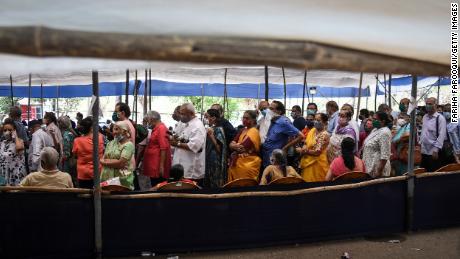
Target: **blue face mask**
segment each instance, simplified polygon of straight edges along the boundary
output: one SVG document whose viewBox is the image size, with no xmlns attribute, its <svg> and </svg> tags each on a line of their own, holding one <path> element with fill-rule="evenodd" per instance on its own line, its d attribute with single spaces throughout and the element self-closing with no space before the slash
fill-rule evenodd
<svg viewBox="0 0 460 259">
<path fill-rule="evenodd" d="M 315 115 L 316 114 L 316 110 L 310 109 L 307 110 L 307 115 Z"/>
<path fill-rule="evenodd" d="M 443 114 L 447 121 L 448 119 L 448 121 L 451 120 L 451 112 L 443 112 Z"/>
<path fill-rule="evenodd" d="M 263 116 L 266 116 L 267 110 L 268 109 L 265 109 L 260 111 Z"/>
</svg>

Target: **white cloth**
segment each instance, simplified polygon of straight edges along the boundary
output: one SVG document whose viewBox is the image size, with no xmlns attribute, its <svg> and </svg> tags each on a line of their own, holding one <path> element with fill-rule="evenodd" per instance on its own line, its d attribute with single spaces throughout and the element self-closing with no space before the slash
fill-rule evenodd
<svg viewBox="0 0 460 259">
<path fill-rule="evenodd" d="M 44 130 L 40 129 L 37 130 L 37 131 L 32 134 L 32 139 L 31 143 L 29 147 L 28 156 L 28 161 L 29 167 L 31 172 L 38 171 L 41 169 L 40 162 L 40 154 L 44 147 L 53 147 L 54 145 L 53 141 L 49 134 L 47 134 Z"/>
<path fill-rule="evenodd" d="M 172 164 L 181 164 L 184 168 L 184 178 L 191 179 L 200 179 L 204 178 L 205 170 L 205 159 L 206 131 L 203 124 L 201 120 L 196 117 L 189 122 L 181 125 L 180 131 L 175 134 L 180 133 L 179 136 L 189 140 L 187 144 L 190 150 L 188 150 L 181 148 L 176 148 L 174 155 Z"/>
<path fill-rule="evenodd" d="M 261 143 L 262 145 L 265 141 L 269 128 L 271 124 L 272 115 L 270 112 L 266 112 L 268 113 L 258 121 L 259 129 L 259 133 L 261 141 Z"/>
<path fill-rule="evenodd" d="M 62 154 L 63 148 L 63 139 L 61 131 L 58 126 L 54 123 L 50 123 L 50 124 L 46 126 L 46 131 L 49 135 L 51 138 L 52 141 L 52 134 L 54 134 L 56 141 L 59 145 L 59 147 Z M 52 146 L 54 146 L 54 141 L 53 144 Z M 56 147 L 55 147 L 56 149 L 58 148 Z"/>
</svg>

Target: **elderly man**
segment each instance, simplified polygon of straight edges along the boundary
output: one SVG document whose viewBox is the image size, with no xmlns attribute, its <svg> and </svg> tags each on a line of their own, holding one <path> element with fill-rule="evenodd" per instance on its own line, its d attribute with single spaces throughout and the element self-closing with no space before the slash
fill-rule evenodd
<svg viewBox="0 0 460 259">
<path fill-rule="evenodd" d="M 270 157 L 273 150 L 278 149 L 282 149 L 286 153 L 289 147 L 293 146 L 304 138 L 304 136 L 290 121 L 285 115 L 285 108 L 284 104 L 278 101 L 273 101 L 270 105 L 269 109 L 273 112 L 272 124 L 269 129 L 264 143 L 262 146 L 262 156 L 263 168 L 267 167 L 270 163 Z"/>
<path fill-rule="evenodd" d="M 258 120 L 258 126 L 261 142 L 262 145 L 265 141 L 268 130 L 271 124 L 271 118 L 273 117 L 273 113 L 270 110 L 268 101 L 261 101 L 258 106 L 259 113 L 263 116 Z"/>
<path fill-rule="evenodd" d="M 427 112 L 423 118 L 422 130 L 420 138 L 421 150 L 422 156 L 422 160 L 421 167 L 425 168 L 429 172 L 433 172 L 443 166 L 441 162 L 442 158 L 439 157 L 439 153 L 442 149 L 447 132 L 446 127 L 446 118 L 437 112 L 436 98 L 427 98 L 425 102 L 426 103 L 425 107 Z"/>
<path fill-rule="evenodd" d="M 54 143 L 53 140 L 48 133 L 47 133 L 41 128 L 41 124 L 38 120 L 34 120 L 29 123 L 29 128 L 32 138 L 29 148 L 28 153 L 28 165 L 31 173 L 40 169 L 40 155 L 42 151 L 45 147 L 54 147 Z"/>
<path fill-rule="evenodd" d="M 206 131 L 202 122 L 195 114 L 195 107 L 190 103 L 186 103 L 181 106 L 179 113 L 180 120 L 184 125 L 179 137 L 170 139 L 171 146 L 175 147 L 174 155 L 172 164 L 181 164 L 184 168 L 184 178 L 195 181 L 201 186 L 202 186 L 205 170 L 205 155 L 206 135 Z"/>
<path fill-rule="evenodd" d="M 57 151 L 53 148 L 49 147 L 44 147 L 40 154 L 41 171 L 32 173 L 28 175 L 21 181 L 20 186 L 33 186 L 53 188 L 73 188 L 73 185 L 71 177 L 68 173 L 60 172 L 57 168 L 57 164 L 59 159 L 59 155 Z"/>
<path fill-rule="evenodd" d="M 326 105 L 326 110 L 329 117 L 328 125 L 327 130 L 330 135 L 334 132 L 337 125 L 339 111 L 338 104 L 334 101 L 328 101 Z"/>
</svg>

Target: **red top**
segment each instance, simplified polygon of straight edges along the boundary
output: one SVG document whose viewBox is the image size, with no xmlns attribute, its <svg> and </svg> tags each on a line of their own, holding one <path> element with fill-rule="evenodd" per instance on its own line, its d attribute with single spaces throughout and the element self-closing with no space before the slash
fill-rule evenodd
<svg viewBox="0 0 460 259">
<path fill-rule="evenodd" d="M 76 155 L 77 159 L 77 178 L 80 180 L 89 180 L 93 179 L 93 139 L 92 135 L 90 136 L 85 136 L 77 137 L 74 141 L 72 153 Z M 104 143 L 103 138 L 101 134 L 99 134 L 99 159 L 103 158 L 104 152 Z M 101 166 L 99 164 L 99 171 L 101 170 Z"/>
<path fill-rule="evenodd" d="M 169 173 L 171 166 L 171 146 L 170 146 L 167 132 L 168 130 L 164 124 L 161 123 L 155 127 L 152 132 L 148 143 L 145 149 L 143 163 L 143 174 L 152 178 L 159 178 L 160 176 L 159 172 L 160 162 L 160 151 L 165 150 L 164 173 L 163 178 L 169 178 Z"/>
<path fill-rule="evenodd" d="M 335 158 L 331 164 L 330 167 L 331 172 L 334 178 L 346 173 L 354 171 L 366 172 L 364 163 L 361 159 L 355 156 L 354 158 L 355 162 L 355 168 L 352 169 L 354 170 L 351 170 L 345 166 L 344 161 L 342 156 L 338 156 L 340 157 Z"/>
</svg>

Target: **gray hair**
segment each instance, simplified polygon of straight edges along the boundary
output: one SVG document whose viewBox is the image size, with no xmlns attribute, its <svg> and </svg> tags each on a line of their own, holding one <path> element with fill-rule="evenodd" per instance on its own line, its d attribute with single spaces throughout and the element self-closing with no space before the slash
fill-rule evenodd
<svg viewBox="0 0 460 259">
<path fill-rule="evenodd" d="M 281 149 L 275 149 L 274 151 L 273 149 L 271 156 L 274 160 L 275 164 L 281 165 L 285 165 L 286 163 L 286 157 L 284 153 Z"/>
<path fill-rule="evenodd" d="M 192 103 L 185 103 L 180 106 L 191 112 L 196 113 L 195 107 L 194 107 Z"/>
<path fill-rule="evenodd" d="M 59 117 L 58 121 L 58 125 L 60 126 L 62 125 L 64 129 L 69 129 L 71 127 L 71 123 L 69 118 L 66 116 L 63 116 Z"/>
<path fill-rule="evenodd" d="M 429 100 L 431 100 L 435 103 L 433 104 L 437 104 L 437 99 L 434 97 L 428 97 L 430 98 L 426 98 L 425 101 L 425 102 Z"/>
<path fill-rule="evenodd" d="M 161 121 L 161 115 L 156 111 L 148 111 L 145 117 L 144 118 L 152 119 L 156 120 Z"/>
<path fill-rule="evenodd" d="M 57 164 L 59 159 L 59 155 L 57 151 L 54 148 L 50 147 L 44 147 L 41 152 L 40 154 L 40 158 L 42 163 L 42 167 L 44 167 L 44 169 L 53 169 L 57 167 Z"/>
</svg>

